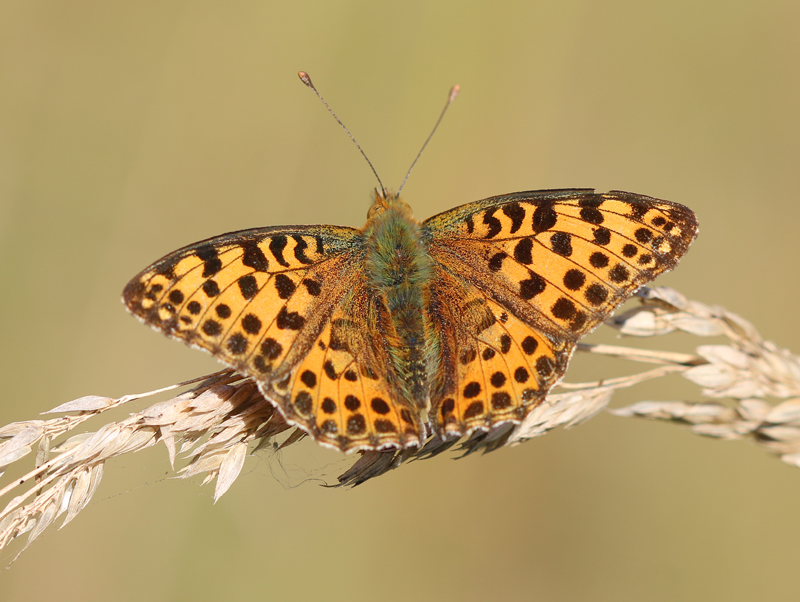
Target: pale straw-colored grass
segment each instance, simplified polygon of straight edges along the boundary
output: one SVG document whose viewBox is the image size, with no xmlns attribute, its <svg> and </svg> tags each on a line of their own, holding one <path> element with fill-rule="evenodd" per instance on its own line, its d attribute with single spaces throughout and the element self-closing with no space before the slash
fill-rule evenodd
<svg viewBox="0 0 800 602">
<path fill-rule="evenodd" d="M 568 428 L 584 422 L 607 407 L 615 390 L 676 373 L 700 386 L 702 396 L 728 402 L 644 401 L 610 412 L 617 416 L 638 417 L 687 425 L 695 434 L 726 439 L 749 439 L 791 465 L 800 466 L 800 358 L 762 339 L 752 324 L 722 308 L 691 301 L 669 288 L 643 289 L 639 292 L 640 306 L 608 321 L 607 325 L 630 337 L 657 337 L 677 330 L 696 336 L 728 339 L 724 344 L 697 346 L 692 354 L 646 350 L 630 347 L 580 344 L 579 351 L 647 363 L 655 367 L 633 375 L 596 382 L 573 384 L 563 383 L 519 425 L 503 425 L 488 433 L 477 432 L 462 440 L 431 438 L 421 450 L 363 453 L 338 480 L 340 485 L 356 485 L 397 467 L 407 460 L 429 458 L 454 447 L 464 455 L 522 443 L 558 427 Z M 303 439 L 305 433 L 287 424 L 251 381 L 227 369 L 217 373 L 144 394 L 118 398 L 87 396 L 65 403 L 48 412 L 60 417 L 19 422 L 0 428 L 0 471 L 36 451 L 34 469 L 1 490 L 0 495 L 13 496 L 0 514 L 0 550 L 19 535 L 28 534 L 26 546 L 63 515 L 62 526 L 69 522 L 87 505 L 101 480 L 107 459 L 164 443 L 173 467 L 179 454 L 184 464 L 175 473 L 182 478 L 204 475 L 204 483 L 215 480 L 214 500 L 226 492 L 238 476 L 249 453 L 265 445 L 276 446 L 275 436 L 283 434 L 281 448 Z M 185 392 L 140 411 L 119 422 L 109 422 L 95 432 L 63 437 L 91 418 L 139 399 L 194 384 Z M 775 406 L 766 399 L 784 400 Z"/>
</svg>

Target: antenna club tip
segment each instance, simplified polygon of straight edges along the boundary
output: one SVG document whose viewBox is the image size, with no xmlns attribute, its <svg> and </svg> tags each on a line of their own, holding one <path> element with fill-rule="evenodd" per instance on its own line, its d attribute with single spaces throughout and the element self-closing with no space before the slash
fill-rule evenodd
<svg viewBox="0 0 800 602">
<path fill-rule="evenodd" d="M 313 88 L 314 87 L 309 75 L 305 72 L 304 71 L 300 71 L 299 70 L 298 75 L 301 81 L 307 86 L 311 88 Z"/>
<path fill-rule="evenodd" d="M 451 102 L 456 98 L 460 91 L 460 85 L 456 84 L 451 89 L 449 93 L 449 102 Z"/>
</svg>

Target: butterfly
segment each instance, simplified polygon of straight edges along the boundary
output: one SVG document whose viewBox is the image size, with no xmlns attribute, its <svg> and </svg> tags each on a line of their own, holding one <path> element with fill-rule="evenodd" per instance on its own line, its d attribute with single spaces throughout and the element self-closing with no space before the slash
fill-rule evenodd
<svg viewBox="0 0 800 602">
<path fill-rule="evenodd" d="M 419 223 L 400 196 L 376 189 L 363 229 L 322 225 L 265 227 L 229 233 L 187 246 L 163 257 L 135 277 L 124 290 L 123 301 L 132 314 L 161 333 L 203 350 L 252 380 L 286 420 L 326 446 L 345 451 L 421 448 L 431 436 L 449 440 L 522 422 L 564 375 L 577 341 L 600 324 L 641 286 L 677 264 L 698 234 L 695 213 L 679 204 L 617 190 L 600 195 L 591 189 L 542 190 L 501 195 L 462 205 Z"/>
</svg>

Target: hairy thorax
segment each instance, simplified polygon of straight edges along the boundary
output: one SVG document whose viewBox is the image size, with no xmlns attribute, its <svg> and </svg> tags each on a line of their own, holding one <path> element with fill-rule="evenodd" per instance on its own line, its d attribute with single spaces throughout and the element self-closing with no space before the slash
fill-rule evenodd
<svg viewBox="0 0 800 602">
<path fill-rule="evenodd" d="M 408 205 L 395 195 L 384 199 L 376 195 L 376 201 L 369 213 L 369 218 L 364 230 L 367 246 L 366 262 L 371 291 L 380 305 L 388 323 L 382 325 L 386 330 L 387 351 L 397 380 L 391 384 L 400 396 L 423 410 L 429 405 L 431 376 L 435 370 L 433 358 L 438 356 L 430 317 L 426 311 L 429 306 L 432 261 L 428 254 L 419 222 L 414 218 Z"/>
</svg>

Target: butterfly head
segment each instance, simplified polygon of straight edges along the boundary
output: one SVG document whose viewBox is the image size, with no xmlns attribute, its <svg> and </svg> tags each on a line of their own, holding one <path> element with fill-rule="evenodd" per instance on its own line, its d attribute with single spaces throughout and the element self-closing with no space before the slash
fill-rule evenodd
<svg viewBox="0 0 800 602">
<path fill-rule="evenodd" d="M 409 205 L 399 197 L 400 196 L 385 189 L 381 189 L 375 188 L 373 195 L 374 197 L 373 202 L 368 211 L 367 217 L 369 221 L 390 209 L 390 208 L 401 213 L 411 215 L 411 209 Z"/>
</svg>

